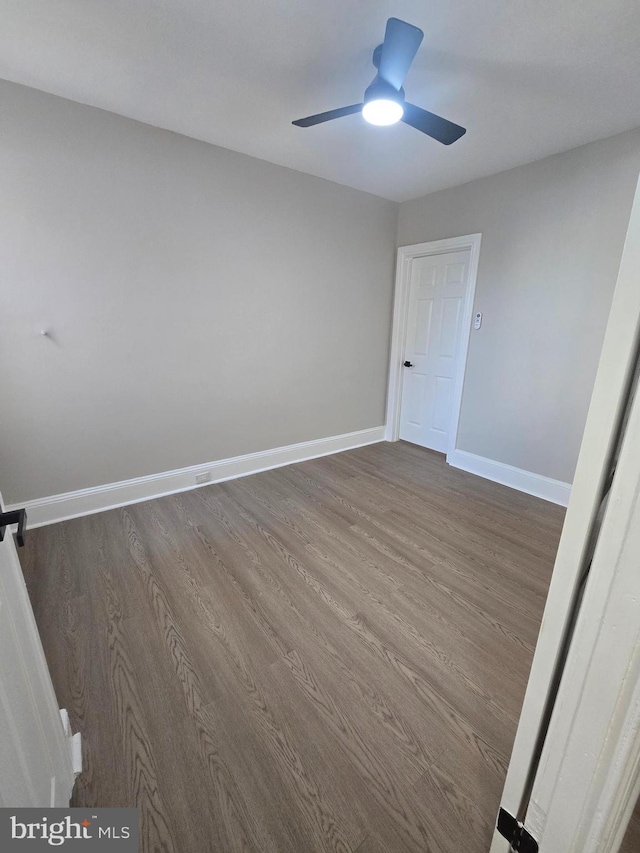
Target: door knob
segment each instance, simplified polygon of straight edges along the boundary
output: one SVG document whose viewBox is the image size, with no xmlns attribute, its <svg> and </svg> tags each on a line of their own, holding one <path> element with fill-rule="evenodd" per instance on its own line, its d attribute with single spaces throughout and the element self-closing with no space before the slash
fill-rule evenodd
<svg viewBox="0 0 640 853">
<path fill-rule="evenodd" d="M 403 364 L 404 367 L 412 367 L 414 366 L 410 361 L 406 360 L 405 360 Z"/>
</svg>

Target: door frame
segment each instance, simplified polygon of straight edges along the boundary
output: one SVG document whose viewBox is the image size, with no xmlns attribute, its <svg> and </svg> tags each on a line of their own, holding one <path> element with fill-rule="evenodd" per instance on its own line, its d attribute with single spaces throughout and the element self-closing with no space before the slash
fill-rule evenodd
<svg viewBox="0 0 640 853">
<path fill-rule="evenodd" d="M 586 853 L 612 853 L 618 849 L 640 792 L 640 573 L 637 568 L 640 544 L 640 400 L 637 394 L 628 424 L 595 553 L 582 608 L 570 650 L 527 815 L 527 827 L 539 841 L 541 853 L 551 853 L 558 850 Z"/>
<path fill-rule="evenodd" d="M 385 437 L 386 441 L 395 441 L 399 439 L 402 390 L 402 362 L 406 342 L 411 270 L 414 259 L 457 251 L 470 250 L 470 255 L 467 282 L 467 291 L 463 308 L 462 327 L 457 354 L 458 360 L 453 395 L 447 457 L 455 450 L 472 320 L 482 233 L 474 234 L 398 247 L 396 270 L 394 305 L 390 352 Z"/>
<path fill-rule="evenodd" d="M 540 852 L 612 853 L 617 850 L 640 790 L 640 631 L 637 627 L 640 596 L 640 574 L 637 570 L 638 522 L 640 508 L 640 396 L 636 397 L 630 414 L 591 565 L 591 569 L 533 787 L 525 821 L 528 830 L 540 841 Z M 590 547 L 620 433 L 640 347 L 640 182 L 630 219 L 571 494 L 500 805 L 513 816 L 520 810 L 547 698 L 553 687 L 554 672 L 581 573 L 590 561 Z M 492 839 L 491 853 L 508 853 L 510 845 L 496 830 Z"/>
</svg>

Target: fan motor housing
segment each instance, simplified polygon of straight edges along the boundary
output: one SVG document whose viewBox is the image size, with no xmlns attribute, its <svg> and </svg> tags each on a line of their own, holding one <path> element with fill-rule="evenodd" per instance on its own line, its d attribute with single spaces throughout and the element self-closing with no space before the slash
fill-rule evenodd
<svg viewBox="0 0 640 853">
<path fill-rule="evenodd" d="M 403 104 L 405 100 L 405 93 L 404 88 L 397 89 L 377 74 L 372 82 L 365 91 L 364 96 L 364 104 L 368 103 L 369 101 L 381 99 L 394 101 Z"/>
</svg>

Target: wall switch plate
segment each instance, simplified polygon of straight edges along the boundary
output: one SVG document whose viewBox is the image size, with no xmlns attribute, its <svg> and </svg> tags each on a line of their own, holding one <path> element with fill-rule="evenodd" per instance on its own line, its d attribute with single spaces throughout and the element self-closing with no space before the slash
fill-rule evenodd
<svg viewBox="0 0 640 853">
<path fill-rule="evenodd" d="M 197 484 L 202 484 L 211 481 L 211 472 L 205 472 L 197 475 L 196 476 L 195 480 Z"/>
<path fill-rule="evenodd" d="M 481 328 L 483 316 L 482 312 L 477 312 L 474 317 L 474 329 L 478 330 L 479 329 Z"/>
</svg>

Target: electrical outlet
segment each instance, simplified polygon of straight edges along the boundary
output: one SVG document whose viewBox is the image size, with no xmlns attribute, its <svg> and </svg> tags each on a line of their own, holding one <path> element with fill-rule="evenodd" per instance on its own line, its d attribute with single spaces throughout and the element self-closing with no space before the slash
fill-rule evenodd
<svg viewBox="0 0 640 853">
<path fill-rule="evenodd" d="M 196 476 L 195 480 L 197 484 L 202 484 L 211 481 L 211 472 L 205 472 L 197 475 Z"/>
</svg>

